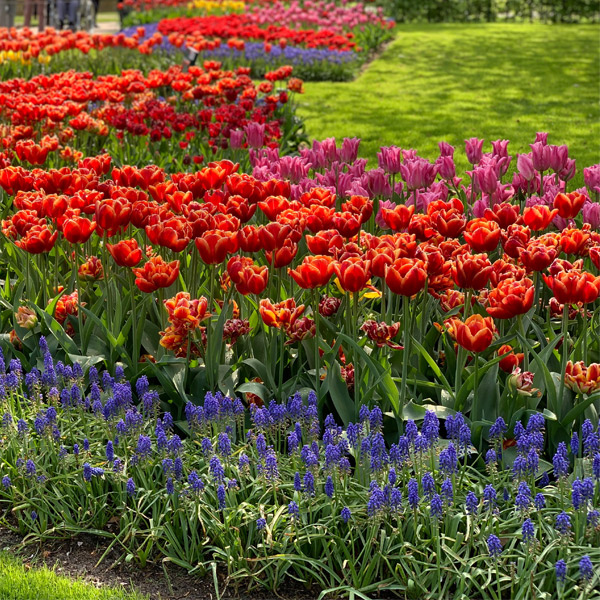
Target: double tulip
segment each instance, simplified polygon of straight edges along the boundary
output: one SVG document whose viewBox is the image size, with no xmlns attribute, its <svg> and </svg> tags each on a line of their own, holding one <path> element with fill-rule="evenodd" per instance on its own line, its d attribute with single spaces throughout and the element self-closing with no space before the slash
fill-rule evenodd
<svg viewBox="0 0 600 600">
<path fill-rule="evenodd" d="M 135 283 L 142 292 L 151 293 L 160 288 L 166 288 L 173 284 L 179 275 L 179 267 L 180 263 L 178 260 L 168 263 L 165 262 L 160 255 L 153 257 L 146 262 L 143 267 L 132 269 L 136 277 Z"/>
<path fill-rule="evenodd" d="M 488 348 L 493 340 L 495 329 L 494 323 L 492 317 L 484 317 L 479 314 L 473 314 L 467 318 L 464 322 L 456 317 L 447 320 L 445 324 L 448 330 L 459 345 L 468 351 L 476 353 L 482 352 Z"/>
</svg>

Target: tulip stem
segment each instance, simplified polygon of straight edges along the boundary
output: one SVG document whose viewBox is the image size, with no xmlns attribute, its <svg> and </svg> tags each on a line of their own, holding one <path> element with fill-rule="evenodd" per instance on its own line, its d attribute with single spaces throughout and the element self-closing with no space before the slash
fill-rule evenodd
<svg viewBox="0 0 600 600">
<path fill-rule="evenodd" d="M 283 400 L 282 396 L 283 384 L 283 375 L 284 353 L 285 333 L 282 327 L 280 325 L 279 332 L 279 377 L 278 396 L 280 400 Z"/>
<path fill-rule="evenodd" d="M 384 322 L 385 321 L 386 317 L 386 304 L 385 299 L 386 289 L 385 278 L 384 276 L 381 280 L 382 287 L 381 292 L 381 303 L 380 310 L 381 318 Z"/>
<path fill-rule="evenodd" d="M 526 330 L 523 321 L 523 315 L 517 315 L 517 319 L 519 331 L 521 335 L 524 340 L 526 339 Z M 526 344 L 523 350 L 524 350 L 524 370 L 529 372 L 529 358 Z"/>
<path fill-rule="evenodd" d="M 107 247 L 108 237 L 106 234 L 103 240 L 102 249 L 104 269 L 105 292 L 106 294 L 107 308 L 106 323 L 107 329 L 111 335 L 113 331 L 112 324 L 112 318 L 114 314 L 112 304 L 110 289 L 110 274 L 109 255 Z"/>
<path fill-rule="evenodd" d="M 135 277 L 132 270 L 128 268 L 128 273 L 130 281 L 130 288 L 132 328 L 132 336 L 133 340 L 132 347 L 132 365 L 134 376 L 137 376 L 137 370 L 139 359 L 139 355 L 140 351 L 138 346 L 137 325 L 137 315 L 135 299 Z"/>
<path fill-rule="evenodd" d="M 561 365 L 560 382 L 558 402 L 558 406 L 562 406 L 565 386 L 565 377 L 568 354 L 568 346 L 567 339 L 569 316 L 569 304 L 565 302 L 563 309 L 562 325 L 561 329 L 562 333 L 562 346 Z"/>
<path fill-rule="evenodd" d="M 403 319 L 404 321 L 403 326 L 404 330 L 403 334 L 404 340 L 404 345 L 402 363 L 401 395 L 400 400 L 400 404 L 402 408 L 405 406 L 407 385 L 408 368 L 408 364 L 410 352 L 410 315 L 409 296 L 403 296 Z"/>
<path fill-rule="evenodd" d="M 355 407 L 359 405 L 360 397 L 360 373 L 359 356 L 358 352 L 355 353 L 354 368 L 354 385 Z M 353 295 L 353 324 L 355 329 L 358 329 L 358 301 L 359 293 L 355 292 Z"/>
<path fill-rule="evenodd" d="M 474 365 L 474 376 L 473 401 L 473 414 L 476 420 L 482 415 L 479 415 L 478 398 L 479 372 L 478 356 L 477 353 L 473 353 Z"/>
<path fill-rule="evenodd" d="M 583 347 L 583 362 L 587 367 L 587 355 L 588 357 L 587 348 L 587 330 L 588 326 L 587 309 L 586 305 L 584 304 L 582 309 L 583 311 L 582 317 L 583 319 L 583 341 L 582 339 Z"/>
<path fill-rule="evenodd" d="M 315 379 L 315 389 L 318 404 L 320 405 L 320 367 L 319 344 L 319 337 L 320 333 L 319 322 L 319 301 L 317 288 L 313 289 L 313 309 L 315 324 L 315 344 L 314 357 Z"/>
<path fill-rule="evenodd" d="M 83 356 L 86 354 L 86 347 L 84 346 L 83 329 L 83 323 L 81 290 L 80 286 L 79 273 L 79 248 L 78 244 L 74 244 L 75 250 L 75 278 L 78 301 L 77 302 L 78 306 L 77 315 L 80 344 Z"/>
</svg>

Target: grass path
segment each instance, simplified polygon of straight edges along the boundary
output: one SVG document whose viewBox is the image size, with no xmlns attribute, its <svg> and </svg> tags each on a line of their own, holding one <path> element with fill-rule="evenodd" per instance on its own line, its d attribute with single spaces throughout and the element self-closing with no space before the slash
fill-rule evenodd
<svg viewBox="0 0 600 600">
<path fill-rule="evenodd" d="M 463 140 L 473 136 L 485 138 L 487 142 L 500 138 L 510 139 L 509 153 L 528 151 L 537 131 L 548 131 L 550 143 L 567 144 L 580 169 L 600 160 L 600 29 L 596 26 L 555 26 L 536 24 L 503 24 L 484 24 L 411 25 L 398 27 L 396 38 L 376 60 L 354 81 L 341 83 L 305 83 L 306 94 L 300 99 L 300 116 L 304 118 L 311 137 L 321 139 L 332 136 L 337 138 L 358 136 L 363 140 L 360 154 L 374 162 L 379 146 L 393 144 L 406 148 L 414 148 L 432 160 L 439 155 L 437 141 L 444 140 L 457 147 L 457 168 L 467 168 Z"/>
<path fill-rule="evenodd" d="M 57 575 L 47 568 L 41 568 L 27 569 L 22 565 L 22 561 L 15 558 L 6 553 L 0 553 L 0 600 L 144 600 L 145 596 L 128 593 L 118 589 L 98 589 L 88 584 Z"/>
</svg>

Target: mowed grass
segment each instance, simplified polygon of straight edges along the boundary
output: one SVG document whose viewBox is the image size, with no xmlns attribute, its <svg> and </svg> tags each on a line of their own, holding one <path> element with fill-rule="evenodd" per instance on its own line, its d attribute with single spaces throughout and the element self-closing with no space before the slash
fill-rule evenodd
<svg viewBox="0 0 600 600">
<path fill-rule="evenodd" d="M 20 561 L 6 553 L 0 553 L 0 600 L 143 600 L 147 597 L 130 593 L 117 589 L 111 589 L 107 588 L 99 589 L 82 582 L 59 576 L 47 568 L 41 568 L 25 569 Z"/>
<path fill-rule="evenodd" d="M 458 172 L 468 167 L 464 153 L 464 138 L 475 137 L 486 138 L 485 151 L 491 150 L 490 140 L 510 138 L 509 153 L 526 152 L 537 131 L 548 131 L 550 144 L 568 144 L 571 156 L 577 159 L 578 169 L 600 161 L 600 29 L 596 26 L 563 26 L 497 23 L 493 24 L 404 25 L 398 27 L 395 40 L 351 83 L 305 83 L 305 96 L 300 97 L 300 116 L 304 118 L 311 139 L 362 137 L 360 154 L 376 167 L 376 154 L 380 146 L 394 144 L 404 148 L 414 148 L 431 160 L 439 155 L 437 141 L 444 140 L 455 146 Z"/>
</svg>

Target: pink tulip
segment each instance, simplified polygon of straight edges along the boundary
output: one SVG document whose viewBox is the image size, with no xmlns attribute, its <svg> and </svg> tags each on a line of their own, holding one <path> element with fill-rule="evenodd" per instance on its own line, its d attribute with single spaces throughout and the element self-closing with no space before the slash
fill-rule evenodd
<svg viewBox="0 0 600 600">
<path fill-rule="evenodd" d="M 584 223 L 589 223 L 594 230 L 600 228 L 600 203 L 596 202 L 592 202 L 588 200 L 585 203 L 582 210 L 583 220 Z"/>
<path fill-rule="evenodd" d="M 600 194 L 600 164 L 596 164 L 589 167 L 583 169 L 584 179 L 585 184 L 589 190 L 597 194 Z"/>
<path fill-rule="evenodd" d="M 548 133 L 541 132 L 537 132 L 535 142 L 539 142 L 546 146 L 547 143 Z"/>
<path fill-rule="evenodd" d="M 342 144 L 340 152 L 340 157 L 341 161 L 348 163 L 352 163 L 356 160 L 360 143 L 360 138 L 353 137 L 355 138 L 344 138 Z"/>
<path fill-rule="evenodd" d="M 378 163 L 379 167 L 385 170 L 386 173 L 391 174 L 396 174 L 400 172 L 401 158 L 402 150 L 395 146 L 391 146 L 387 147 L 381 147 L 380 152 L 377 153 Z"/>
<path fill-rule="evenodd" d="M 255 121 L 251 121 L 243 127 L 246 134 L 247 138 L 248 145 L 253 148 L 260 148 L 264 146 L 265 132 L 265 125 L 259 123 Z"/>
<path fill-rule="evenodd" d="M 438 145 L 440 149 L 440 156 L 442 157 L 446 156 L 453 157 L 455 151 L 454 147 L 449 144 L 445 142 L 441 141 Z"/>
<path fill-rule="evenodd" d="M 446 180 L 451 180 L 455 177 L 456 173 L 454 161 L 451 155 L 442 155 L 436 160 L 436 164 L 439 173 L 442 178 Z"/>
<path fill-rule="evenodd" d="M 541 142 L 530 144 L 533 165 L 536 170 L 540 172 L 546 171 L 550 169 L 551 147 Z"/>
<path fill-rule="evenodd" d="M 508 158 L 508 154 L 507 147 L 510 142 L 509 140 L 497 140 L 491 142 L 493 149 L 493 156 L 501 158 Z"/>
<path fill-rule="evenodd" d="M 558 146 L 554 145 L 551 145 L 547 147 L 550 151 L 550 168 L 556 172 L 560 172 L 565 166 L 568 159 L 568 147 L 565 145 Z"/>
<path fill-rule="evenodd" d="M 231 131 L 230 137 L 230 145 L 232 149 L 239 149 L 243 147 L 244 141 L 244 135 L 245 135 L 243 130 L 238 129 Z"/>
<path fill-rule="evenodd" d="M 498 179 L 494 167 L 490 165 L 490 166 L 479 167 L 474 170 L 474 174 L 478 184 L 479 189 L 483 192 L 490 195 L 494 194 L 498 186 Z"/>
<path fill-rule="evenodd" d="M 429 187 L 433 182 L 437 173 L 437 167 L 426 160 L 421 158 L 407 161 L 399 167 L 402 177 L 406 184 L 408 190 L 415 190 Z"/>
<path fill-rule="evenodd" d="M 482 157 L 483 152 L 482 151 L 484 140 L 473 137 L 465 141 L 466 152 L 468 160 L 472 165 L 478 164 Z"/>
<path fill-rule="evenodd" d="M 517 167 L 519 172 L 527 181 L 531 181 L 535 176 L 536 172 L 534 168 L 532 159 L 531 154 L 519 154 L 517 157 Z"/>
<path fill-rule="evenodd" d="M 576 171 L 576 163 L 575 159 L 568 158 L 562 170 L 558 174 L 559 178 L 564 181 L 568 181 L 572 179 L 575 175 Z"/>
</svg>

